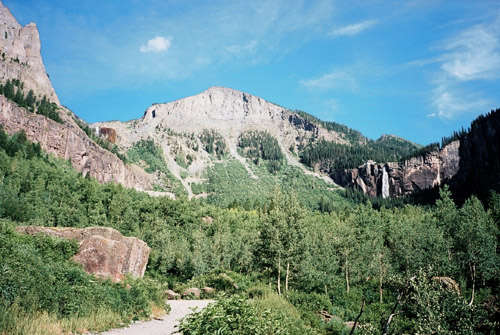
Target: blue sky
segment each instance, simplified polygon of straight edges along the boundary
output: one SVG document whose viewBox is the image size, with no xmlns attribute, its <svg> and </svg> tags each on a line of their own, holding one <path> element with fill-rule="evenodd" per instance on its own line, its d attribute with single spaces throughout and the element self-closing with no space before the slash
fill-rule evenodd
<svg viewBox="0 0 500 335">
<path fill-rule="evenodd" d="M 373 139 L 385 134 L 394 134 L 425 145 L 468 125 L 478 115 L 500 107 L 500 1 L 366 1 L 278 0 L 271 1 L 107 0 L 2 0 L 22 25 L 35 21 L 40 31 L 44 63 L 61 102 L 89 122 L 139 118 L 151 103 L 167 102 L 199 93 L 212 86 L 225 86 L 250 93 L 288 108 L 304 110 L 324 120 L 342 123 Z"/>
</svg>

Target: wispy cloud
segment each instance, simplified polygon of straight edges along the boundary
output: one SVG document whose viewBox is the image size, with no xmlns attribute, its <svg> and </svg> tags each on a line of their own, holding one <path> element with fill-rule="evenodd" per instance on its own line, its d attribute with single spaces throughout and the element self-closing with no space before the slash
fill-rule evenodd
<svg viewBox="0 0 500 335">
<path fill-rule="evenodd" d="M 445 44 L 444 49 L 446 52 L 442 57 L 443 62 L 442 69 L 449 75 L 456 79 L 463 81 L 482 79 L 497 79 L 500 75 L 500 53 L 499 32 L 482 25 L 478 25 L 463 32 L 456 37 Z"/>
<path fill-rule="evenodd" d="M 245 44 L 234 44 L 226 47 L 225 49 L 229 54 L 238 55 L 242 55 L 247 53 L 254 52 L 257 48 L 259 43 L 255 40 L 253 40 Z"/>
<path fill-rule="evenodd" d="M 153 52 L 153 53 L 164 52 L 168 50 L 170 48 L 171 44 L 172 37 L 168 37 L 168 38 L 160 36 L 156 36 L 156 37 L 148 41 L 147 45 L 142 45 L 139 50 L 144 53 Z"/>
<path fill-rule="evenodd" d="M 335 70 L 335 71 L 328 73 L 324 74 L 317 78 L 308 79 L 300 81 L 300 84 L 311 90 L 319 90 L 326 91 L 335 89 L 339 89 L 353 91 L 356 89 L 357 85 L 355 78 L 351 76 L 351 75 L 344 71 L 339 71 Z"/>
<path fill-rule="evenodd" d="M 447 85 L 438 86 L 434 91 L 434 98 L 433 105 L 436 111 L 435 113 L 431 113 L 427 115 L 431 117 L 436 116 L 447 119 L 452 119 L 466 113 L 486 110 L 491 104 L 490 100 L 482 98 L 480 94 L 473 92 L 464 92 L 463 90 L 454 88 Z"/>
<path fill-rule="evenodd" d="M 441 54 L 430 60 L 414 64 L 418 65 L 439 64 L 439 69 L 435 72 L 433 80 L 434 86 L 432 92 L 431 103 L 434 111 L 427 116 L 452 119 L 467 113 L 476 113 L 484 111 L 491 107 L 492 101 L 484 97 L 478 92 L 474 90 L 474 85 L 480 85 L 485 82 L 498 79 L 500 75 L 500 33 L 499 26 L 496 22 L 492 24 L 475 25 L 460 32 L 455 37 L 443 41 L 437 49 Z"/>
<path fill-rule="evenodd" d="M 330 35 L 337 36 L 353 36 L 358 34 L 376 25 L 379 21 L 374 19 L 373 20 L 369 20 L 357 23 L 338 28 L 334 30 L 330 33 Z"/>
</svg>

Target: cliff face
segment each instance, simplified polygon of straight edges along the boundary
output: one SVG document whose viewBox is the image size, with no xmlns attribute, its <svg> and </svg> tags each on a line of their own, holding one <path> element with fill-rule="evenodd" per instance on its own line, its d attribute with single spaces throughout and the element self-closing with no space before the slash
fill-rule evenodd
<svg viewBox="0 0 500 335">
<path fill-rule="evenodd" d="M 432 152 L 420 157 L 415 157 L 401 163 L 391 162 L 384 164 L 380 164 L 370 161 L 355 169 L 335 172 L 334 180 L 342 186 L 352 188 L 358 188 L 370 196 L 395 197 L 403 196 L 418 191 L 440 185 L 441 183 L 454 177 L 459 172 L 459 151 L 460 145 L 459 141 L 454 141 L 437 152 Z"/>
<path fill-rule="evenodd" d="M 198 134 L 207 129 L 215 130 L 224 136 L 230 147 L 235 147 L 239 135 L 246 131 L 253 130 L 267 131 L 275 137 L 284 149 L 288 149 L 291 144 L 295 144 L 299 139 L 316 136 L 338 143 L 347 143 L 340 134 L 325 129 L 305 119 L 293 112 L 256 96 L 228 88 L 220 87 L 213 87 L 200 94 L 165 104 L 155 104 L 148 108 L 141 119 L 127 123 L 115 122 L 104 122 L 96 123 L 95 126 L 113 128 L 117 130 L 117 142 L 126 147 L 144 137 L 153 136 L 161 129 L 172 129 L 179 133 L 184 132 Z"/>
<path fill-rule="evenodd" d="M 339 184 L 345 187 L 356 188 L 371 196 L 398 197 L 439 186 L 443 183 L 449 184 L 453 193 L 462 199 L 474 194 L 484 198 L 488 197 L 490 189 L 499 190 L 500 172 L 500 108 L 486 116 L 482 116 L 472 123 L 470 131 L 459 139 L 450 143 L 440 150 L 399 163 L 393 162 L 380 164 L 370 161 L 355 169 L 335 172 L 333 179 Z M 382 192 L 385 188 L 389 192 Z"/>
<path fill-rule="evenodd" d="M 472 123 L 470 129 L 469 133 L 460 140 L 460 173 L 450 181 L 450 186 L 453 192 L 457 192 L 460 197 L 464 198 L 471 194 L 475 194 L 484 199 L 488 198 L 491 189 L 500 191 L 500 108 L 485 116 L 481 116 Z"/>
<path fill-rule="evenodd" d="M 0 81 L 4 82 L 8 79 L 18 79 L 24 83 L 26 93 L 31 89 L 34 93 L 40 97 L 46 96 L 51 101 L 59 104 L 59 100 L 52 86 L 44 66 L 40 52 L 41 46 L 38 30 L 35 24 L 31 23 L 23 27 L 19 24 L 7 8 L 0 1 Z"/>
<path fill-rule="evenodd" d="M 101 182 L 118 182 L 127 187 L 133 187 L 139 189 L 151 189 L 151 177 L 135 165 L 126 165 L 114 155 L 96 144 L 73 122 L 66 121 L 63 125 L 40 115 L 28 112 L 0 95 L 0 123 L 8 133 L 12 134 L 22 130 L 26 132 L 27 138 L 31 141 L 40 143 L 43 149 L 67 160 L 70 159 L 74 168 L 81 172 L 84 176 L 88 174 Z"/>
<path fill-rule="evenodd" d="M 28 112 L 0 94 L 0 124 L 9 134 L 24 130 L 29 140 L 35 142 L 39 142 L 44 150 L 71 161 L 73 167 L 84 175 L 88 174 L 101 182 L 108 182 L 112 181 L 120 183 L 127 187 L 133 187 L 139 189 L 150 189 L 152 177 L 136 166 L 132 165 L 125 165 L 118 157 L 94 143 L 78 126 L 73 119 L 73 114 L 68 110 L 60 105 L 58 98 L 46 73 L 40 53 L 40 41 L 36 25 L 32 23 L 24 27 L 20 25 L 5 6 L 0 1 L 0 82 L 4 84 L 7 79 L 19 79 L 24 85 L 24 94 L 33 89 L 36 96 L 40 98 L 44 96 L 59 106 L 58 111 L 63 123 L 58 123 L 40 115 Z M 112 130 L 106 135 L 113 138 Z"/>
</svg>

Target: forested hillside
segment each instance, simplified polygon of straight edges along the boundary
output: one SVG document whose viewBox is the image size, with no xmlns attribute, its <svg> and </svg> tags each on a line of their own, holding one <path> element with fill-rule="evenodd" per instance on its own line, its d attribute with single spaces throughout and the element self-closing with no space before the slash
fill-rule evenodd
<svg viewBox="0 0 500 335">
<path fill-rule="evenodd" d="M 293 190 L 284 192 L 279 188 L 256 204 L 223 209 L 200 200 L 158 198 L 114 184 L 100 184 L 92 179 L 84 178 L 67 163 L 44 153 L 37 144 L 30 143 L 22 132 L 10 137 L 2 131 L 0 135 L 0 300 L 0 333 L 19 334 L 101 329 L 150 314 L 153 304 L 161 305 L 163 289 L 208 285 L 220 291 L 216 304 L 182 323 L 184 334 L 207 334 L 219 331 L 223 334 L 348 334 L 356 318 L 355 334 L 430 334 L 439 329 L 439 334 L 493 334 L 498 331 L 499 267 L 498 251 L 500 212 L 500 195 L 492 193 L 487 208 L 473 196 L 459 208 L 452 202 L 450 193 L 445 187 L 435 205 L 427 208 L 414 206 L 374 209 L 369 202 L 359 205 L 344 203 L 325 213 L 308 209 Z M 142 238 L 152 249 L 145 279 L 128 281 L 130 287 L 94 279 L 69 260 L 76 251 L 75 244 L 49 238 L 20 236 L 13 232 L 13 226 L 29 224 L 62 227 L 110 226 L 126 235 Z"/>
</svg>

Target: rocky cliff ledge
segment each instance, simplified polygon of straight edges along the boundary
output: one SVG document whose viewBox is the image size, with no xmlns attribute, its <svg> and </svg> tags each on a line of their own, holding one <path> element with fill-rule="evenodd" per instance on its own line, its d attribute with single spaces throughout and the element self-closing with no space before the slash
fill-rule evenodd
<svg viewBox="0 0 500 335">
<path fill-rule="evenodd" d="M 35 24 L 31 23 L 23 27 L 18 23 L 9 10 L 0 2 L 0 81 L 4 82 L 8 79 L 17 79 L 24 83 L 26 94 L 31 88 L 38 97 L 46 96 L 51 101 L 59 104 L 58 98 L 53 88 L 43 63 L 42 58 L 40 53 L 41 47 L 38 30 Z"/>
<path fill-rule="evenodd" d="M 0 123 L 8 133 L 12 134 L 24 130 L 29 140 L 40 143 L 44 150 L 70 161 L 73 167 L 84 175 L 88 174 L 100 182 L 117 182 L 129 187 L 146 190 L 151 189 L 151 176 L 147 174 L 137 166 L 124 164 L 118 157 L 94 143 L 67 115 L 61 115 L 65 121 L 63 125 L 40 115 L 29 112 L 0 95 Z M 61 107 L 60 114 L 69 112 Z"/>
<path fill-rule="evenodd" d="M 356 188 L 373 197 L 377 196 L 388 197 L 398 197 L 429 188 L 440 185 L 444 181 L 449 180 L 457 174 L 459 170 L 459 163 L 460 159 L 459 155 L 460 141 L 454 141 L 446 146 L 440 151 L 429 153 L 423 156 L 415 157 L 401 163 L 395 162 L 391 162 L 384 164 L 380 164 L 370 161 L 355 169 L 340 171 L 336 172 L 333 179 L 342 186 L 352 188 Z"/>
<path fill-rule="evenodd" d="M 471 125 L 469 131 L 461 135 L 459 139 L 450 143 L 438 151 L 431 152 L 402 162 L 393 162 L 382 164 L 370 161 L 355 169 L 334 172 L 333 177 L 334 181 L 344 187 L 356 188 L 371 196 L 398 197 L 432 188 L 447 182 L 457 198 L 465 199 L 473 193 L 485 200 L 489 195 L 490 190 L 500 190 L 500 108 L 485 115 L 478 117 Z"/>
</svg>

